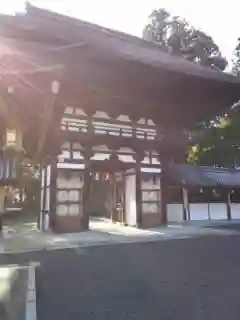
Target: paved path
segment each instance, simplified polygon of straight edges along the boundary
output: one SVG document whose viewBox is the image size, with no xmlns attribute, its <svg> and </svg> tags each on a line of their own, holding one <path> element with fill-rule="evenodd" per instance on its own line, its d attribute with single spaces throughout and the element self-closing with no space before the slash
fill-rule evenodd
<svg viewBox="0 0 240 320">
<path fill-rule="evenodd" d="M 240 293 L 240 279 L 239 275 L 240 265 L 240 236 L 232 236 L 225 237 L 206 237 L 195 239 L 188 239 L 108 246 L 28 253 L 13 255 L 0 255 L 0 263 L 26 263 L 30 261 L 38 261 L 41 265 L 37 270 L 37 302 L 38 320 L 69 320 L 73 319 L 96 320 L 127 320 L 131 319 L 146 320 L 184 320 L 188 319 L 201 320 L 238 320 L 240 313 L 239 297 Z"/>
<path fill-rule="evenodd" d="M 226 236 L 232 234 L 238 234 L 240 229 L 240 223 L 237 228 L 230 228 L 230 224 L 224 224 L 219 227 L 215 225 L 210 225 L 210 227 L 200 224 L 173 224 L 166 227 L 144 230 L 129 227 L 125 227 L 121 225 L 112 223 L 108 220 L 104 219 L 93 219 L 90 224 L 90 231 L 72 234 L 54 234 L 50 232 L 42 233 L 37 230 L 36 224 L 32 221 L 26 222 L 22 224 L 11 224 L 4 227 L 4 238 L 0 240 L 0 252 L 5 253 L 15 253 L 25 251 L 31 251 L 50 250 L 79 247 L 127 243 L 132 243 L 152 241 L 167 240 L 219 235 L 220 236 Z"/>
</svg>

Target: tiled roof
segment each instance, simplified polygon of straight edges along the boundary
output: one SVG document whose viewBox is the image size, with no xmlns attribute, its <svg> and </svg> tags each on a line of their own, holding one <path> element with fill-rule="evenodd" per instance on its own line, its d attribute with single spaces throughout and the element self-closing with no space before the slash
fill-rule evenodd
<svg viewBox="0 0 240 320">
<path fill-rule="evenodd" d="M 198 187 L 215 187 L 219 186 L 228 187 L 233 187 L 240 186 L 240 170 L 238 169 L 218 168 L 214 167 L 190 165 L 182 164 L 184 165 L 176 165 L 172 166 L 167 169 L 166 174 L 170 180 L 174 183 L 179 184 Z"/>
</svg>

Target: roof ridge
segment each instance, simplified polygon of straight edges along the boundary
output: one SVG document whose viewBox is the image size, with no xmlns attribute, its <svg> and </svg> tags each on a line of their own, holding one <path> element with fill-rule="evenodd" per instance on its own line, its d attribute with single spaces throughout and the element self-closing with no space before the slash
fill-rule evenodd
<svg viewBox="0 0 240 320">
<path fill-rule="evenodd" d="M 62 21 L 67 23 L 71 26 L 79 27 L 83 27 L 87 28 L 91 32 L 95 31 L 97 32 L 102 31 L 106 35 L 117 40 L 121 40 L 133 45 L 139 45 L 142 49 L 146 49 L 157 51 L 161 54 L 163 59 L 169 59 L 172 61 L 168 61 L 169 68 L 167 69 L 176 71 L 174 67 L 170 67 L 170 65 L 175 64 L 183 64 L 185 69 L 190 68 L 192 69 L 192 74 L 198 71 L 212 76 L 216 80 L 229 80 L 235 83 L 240 84 L 240 80 L 236 77 L 231 74 L 207 67 L 205 67 L 191 61 L 189 61 L 182 57 L 172 55 L 168 52 L 161 50 L 161 46 L 156 43 L 148 41 L 133 35 L 130 35 L 126 33 L 108 28 L 89 22 L 80 19 L 75 17 L 71 17 L 66 15 L 48 10 L 49 9 L 40 8 L 28 3 L 26 7 L 26 16 L 29 15 L 29 17 L 38 17 L 41 19 L 46 20 L 53 21 L 58 23 Z M 193 71 L 195 68 L 195 72 Z"/>
<path fill-rule="evenodd" d="M 60 20 L 58 19 L 63 19 L 67 22 L 79 27 L 81 26 L 84 27 L 91 29 L 93 31 L 100 31 L 104 32 L 110 36 L 112 36 L 125 41 L 129 42 L 133 41 L 142 46 L 148 46 L 152 48 L 160 50 L 162 49 L 162 53 L 168 54 L 160 44 L 146 40 L 137 36 L 126 33 L 125 32 L 113 29 L 103 26 L 87 21 L 81 19 L 56 12 L 46 9 L 37 7 L 32 5 L 33 4 L 28 3 L 27 6 L 26 15 L 37 15 L 47 20 L 45 15 L 50 15 L 58 21 Z"/>
</svg>

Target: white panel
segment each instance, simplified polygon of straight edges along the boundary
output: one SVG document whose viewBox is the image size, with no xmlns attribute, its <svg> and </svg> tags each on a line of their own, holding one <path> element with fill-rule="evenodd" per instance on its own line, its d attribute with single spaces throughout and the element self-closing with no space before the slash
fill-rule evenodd
<svg viewBox="0 0 240 320">
<path fill-rule="evenodd" d="M 130 163 L 135 163 L 136 162 L 133 157 L 134 156 L 128 155 L 119 155 L 119 160 L 123 162 Z"/>
<path fill-rule="evenodd" d="M 141 118 L 137 123 L 142 124 L 146 124 L 146 119 L 145 118 Z"/>
<path fill-rule="evenodd" d="M 63 202 L 68 200 L 68 192 L 64 190 L 61 190 L 57 192 L 57 201 L 59 202 Z"/>
<path fill-rule="evenodd" d="M 51 167 L 52 166 L 48 165 L 46 171 L 47 176 L 46 179 L 46 186 L 50 186 L 51 178 Z"/>
<path fill-rule="evenodd" d="M 152 164 L 154 165 L 158 164 L 159 166 L 160 162 L 157 158 L 152 158 Z"/>
<path fill-rule="evenodd" d="M 61 174 L 58 174 L 56 181 L 56 184 L 57 188 L 64 188 L 62 189 L 66 188 L 67 181 L 65 177 Z"/>
<path fill-rule="evenodd" d="M 79 192 L 76 190 L 71 190 L 68 194 L 68 200 L 72 202 L 76 202 L 80 200 L 79 197 Z"/>
<path fill-rule="evenodd" d="M 66 150 L 62 150 L 60 155 L 58 157 L 62 159 L 70 159 L 70 151 Z"/>
<path fill-rule="evenodd" d="M 50 211 L 50 188 L 46 188 L 46 192 L 45 205 L 45 209 L 46 211 Z"/>
<path fill-rule="evenodd" d="M 210 214 L 211 220 L 223 219 L 227 219 L 227 205 L 224 203 L 210 203 Z"/>
<path fill-rule="evenodd" d="M 84 159 L 84 157 L 81 153 L 80 151 L 73 151 L 73 159 Z"/>
<path fill-rule="evenodd" d="M 143 213 L 158 213 L 159 209 L 158 210 L 158 205 L 155 203 L 143 203 L 142 206 Z"/>
<path fill-rule="evenodd" d="M 77 204 L 71 204 L 73 205 L 69 205 L 69 212 L 68 212 L 70 216 L 75 216 L 80 215 L 80 206 Z"/>
<path fill-rule="evenodd" d="M 43 196 L 44 190 L 45 189 L 41 188 L 40 197 L 40 211 L 44 210 L 43 209 Z"/>
<path fill-rule="evenodd" d="M 179 222 L 183 221 L 183 205 L 180 203 L 175 203 L 171 204 L 167 204 L 167 217 L 169 222 Z"/>
<path fill-rule="evenodd" d="M 68 211 L 68 207 L 65 205 L 57 205 L 57 209 L 56 211 L 58 216 L 67 216 Z"/>
<path fill-rule="evenodd" d="M 147 124 L 151 126 L 155 126 L 154 122 L 150 119 L 148 119 L 147 122 Z"/>
<path fill-rule="evenodd" d="M 161 173 L 162 169 L 161 171 L 161 168 L 156 168 L 148 167 L 150 168 L 146 167 L 141 167 L 141 172 L 156 173 Z"/>
<path fill-rule="evenodd" d="M 153 175 L 155 174 L 145 176 L 143 173 L 142 184 L 142 189 L 149 189 L 156 190 L 160 189 L 160 175 Z"/>
<path fill-rule="evenodd" d="M 159 192 L 161 191 L 143 191 L 142 194 L 142 200 L 145 201 L 158 201 L 159 197 Z"/>
<path fill-rule="evenodd" d="M 130 122 L 131 121 L 127 115 L 120 115 L 117 119 L 117 120 L 126 122 Z"/>
<path fill-rule="evenodd" d="M 142 159 L 141 163 L 146 164 L 150 165 L 148 164 L 150 164 L 150 160 L 149 156 L 145 156 L 143 160 Z"/>
<path fill-rule="evenodd" d="M 42 189 L 44 186 L 44 182 L 46 170 L 44 169 L 42 169 L 41 172 L 41 185 Z"/>
<path fill-rule="evenodd" d="M 74 107 L 67 106 L 64 111 L 65 114 L 72 114 L 74 109 L 72 108 Z"/>
<path fill-rule="evenodd" d="M 105 145 L 99 145 L 95 146 L 91 149 L 94 151 L 105 151 L 109 152 L 109 148 Z"/>
<path fill-rule="evenodd" d="M 137 223 L 136 218 L 136 176 L 134 175 L 130 175 L 132 176 L 126 176 L 125 195 L 125 207 L 126 219 L 126 223 L 131 226 L 136 226 Z"/>
<path fill-rule="evenodd" d="M 135 174 L 136 172 L 135 168 L 131 168 L 129 169 L 128 169 L 124 172 L 127 174 Z"/>
<path fill-rule="evenodd" d="M 232 219 L 240 219 L 240 203 L 231 203 L 231 213 Z"/>
<path fill-rule="evenodd" d="M 124 153 L 135 154 L 135 153 L 131 148 L 127 147 L 120 147 L 118 151 L 119 153 L 123 152 Z"/>
<path fill-rule="evenodd" d="M 83 148 L 81 144 L 77 142 L 74 142 L 72 145 L 72 149 L 75 150 L 82 150 Z"/>
<path fill-rule="evenodd" d="M 189 204 L 190 210 L 190 220 L 208 220 L 208 204 L 206 203 L 191 203 Z"/>
<path fill-rule="evenodd" d="M 83 109 L 79 108 L 76 108 L 75 111 L 77 115 L 79 115 L 86 116 L 85 111 L 84 113 Z"/>
<path fill-rule="evenodd" d="M 102 111 L 96 111 L 96 113 L 92 116 L 98 118 L 109 119 L 109 117 L 107 113 Z"/>
<path fill-rule="evenodd" d="M 79 176 L 79 172 L 76 172 L 75 177 L 73 173 L 71 173 L 71 177 L 68 179 L 62 174 L 60 173 L 57 178 L 57 188 L 61 189 L 79 189 L 83 187 L 83 177 Z"/>
<path fill-rule="evenodd" d="M 94 153 L 94 156 L 90 158 L 93 160 L 99 160 L 103 161 L 104 160 L 109 159 L 110 155 L 111 154 L 103 153 Z"/>
<path fill-rule="evenodd" d="M 82 188 L 84 183 L 83 178 L 84 180 L 83 175 L 84 174 L 79 175 L 79 172 L 77 172 L 72 174 L 71 179 L 69 179 L 69 187 L 74 188 Z"/>
<path fill-rule="evenodd" d="M 77 169 L 82 170 L 86 167 L 85 166 L 84 164 L 68 163 L 57 163 L 57 168 L 66 169 Z"/>
</svg>

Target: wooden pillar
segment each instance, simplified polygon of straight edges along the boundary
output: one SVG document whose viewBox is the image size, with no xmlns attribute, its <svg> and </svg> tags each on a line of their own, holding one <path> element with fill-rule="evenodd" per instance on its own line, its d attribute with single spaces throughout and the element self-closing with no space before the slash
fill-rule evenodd
<svg viewBox="0 0 240 320">
<path fill-rule="evenodd" d="M 56 229 L 55 228 L 57 215 L 56 211 L 57 209 L 57 168 L 57 158 L 56 156 L 51 159 L 51 169 L 50 188 L 50 222 L 49 220 L 50 225 L 49 225 L 52 230 Z"/>
<path fill-rule="evenodd" d="M 140 228 L 142 227 L 142 214 L 143 216 L 142 207 L 142 181 L 140 163 L 139 158 L 136 162 L 136 215 L 137 227 Z"/>
<path fill-rule="evenodd" d="M 144 158 L 144 155 L 143 150 L 136 148 L 134 158 L 136 162 L 135 166 L 136 180 L 136 224 L 138 228 L 142 227 L 143 218 L 142 203 L 142 185 L 141 166 L 141 162 Z M 136 131 L 137 133 L 137 123 L 139 119 L 139 115 L 135 113 L 130 115 L 130 117 L 132 124 L 132 137 L 137 140 Z"/>
<path fill-rule="evenodd" d="M 5 186 L 0 186 L 0 234 L 1 234 L 3 227 L 3 222 L 2 222 L 5 209 L 5 195 L 6 193 Z"/>
<path fill-rule="evenodd" d="M 88 147 L 86 147 L 84 151 L 84 165 L 85 163 L 84 176 L 83 195 L 83 211 L 81 221 L 82 228 L 86 230 L 89 228 L 90 208 L 90 200 L 91 182 L 91 178 L 90 159 L 90 151 Z"/>
<path fill-rule="evenodd" d="M 42 194 L 42 205 L 41 212 L 40 216 L 39 227 L 41 231 L 45 231 L 44 225 L 46 210 L 46 194 L 47 174 L 47 166 L 45 165 L 43 166 L 44 172 L 44 174 L 41 188 Z"/>
<path fill-rule="evenodd" d="M 231 214 L 231 190 L 228 190 L 227 195 L 227 199 L 226 203 L 227 207 L 227 219 L 230 220 L 232 219 Z"/>
<path fill-rule="evenodd" d="M 87 143 L 83 145 L 84 149 L 84 166 L 85 164 L 84 175 L 83 196 L 83 212 L 81 220 L 81 224 L 83 229 L 89 229 L 90 209 L 90 203 L 91 179 L 92 181 L 91 172 L 91 162 L 90 158 L 93 156 L 92 147 L 89 143 Z M 87 132 L 90 136 L 94 134 L 93 121 L 94 110 L 88 109 L 89 110 L 85 110 L 85 111 L 87 115 Z"/>
<path fill-rule="evenodd" d="M 166 224 L 168 223 L 167 212 L 168 191 L 168 185 L 166 177 L 165 172 L 167 165 L 167 159 L 164 157 L 160 157 L 161 167 L 162 171 L 161 178 L 161 214 L 162 220 L 161 218 L 162 224 Z"/>
<path fill-rule="evenodd" d="M 116 177 L 114 171 L 112 174 L 112 200 L 111 215 L 111 219 L 114 223 L 115 222 L 117 221 L 116 216 Z"/>
<path fill-rule="evenodd" d="M 191 220 L 190 214 L 190 210 L 188 196 L 188 189 L 185 187 L 182 188 L 183 202 L 183 220 L 185 221 L 187 220 Z"/>
</svg>

